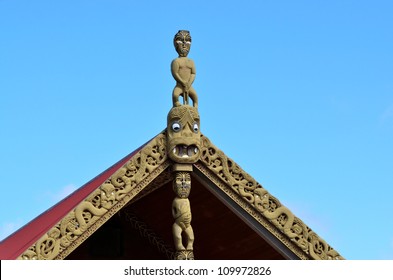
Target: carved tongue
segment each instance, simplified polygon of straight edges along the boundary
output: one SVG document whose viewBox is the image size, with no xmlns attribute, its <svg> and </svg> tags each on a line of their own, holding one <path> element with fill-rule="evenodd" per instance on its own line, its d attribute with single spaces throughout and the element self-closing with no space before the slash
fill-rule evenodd
<svg viewBox="0 0 393 280">
<path fill-rule="evenodd" d="M 185 158 L 189 157 L 188 153 L 188 149 L 186 145 L 184 145 L 183 147 L 182 145 L 181 152 L 180 156 L 184 158 Z"/>
<path fill-rule="evenodd" d="M 185 158 L 191 157 L 196 154 L 197 154 L 198 150 L 198 148 L 193 145 L 189 146 L 185 145 L 178 145 L 173 149 L 173 153 L 180 157 Z"/>
</svg>

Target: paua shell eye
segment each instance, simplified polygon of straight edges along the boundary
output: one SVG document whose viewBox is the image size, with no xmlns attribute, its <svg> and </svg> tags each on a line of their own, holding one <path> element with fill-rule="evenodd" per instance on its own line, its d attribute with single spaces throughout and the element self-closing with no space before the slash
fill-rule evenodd
<svg viewBox="0 0 393 280">
<path fill-rule="evenodd" d="M 197 123 L 194 123 L 193 126 L 193 130 L 196 134 L 199 130 L 199 127 Z"/>
<path fill-rule="evenodd" d="M 175 132 L 179 132 L 181 130 L 181 126 L 178 122 L 174 122 L 172 125 L 172 130 Z"/>
</svg>

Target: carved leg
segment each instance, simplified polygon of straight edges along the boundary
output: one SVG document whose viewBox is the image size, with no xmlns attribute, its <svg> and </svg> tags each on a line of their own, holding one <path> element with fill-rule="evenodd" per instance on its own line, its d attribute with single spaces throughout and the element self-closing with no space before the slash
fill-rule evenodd
<svg viewBox="0 0 393 280">
<path fill-rule="evenodd" d="M 187 248 L 185 249 L 190 250 L 192 251 L 193 250 L 194 236 L 193 230 L 191 226 L 189 226 L 185 231 L 186 236 L 187 234 Z"/>
<path fill-rule="evenodd" d="M 193 100 L 193 107 L 198 108 L 198 99 L 196 91 L 191 87 L 188 93 L 189 97 Z"/>
<path fill-rule="evenodd" d="M 172 94 L 173 104 L 174 107 L 181 106 L 181 104 L 179 100 L 180 95 L 182 95 L 182 90 L 181 88 L 176 86 L 174 89 Z"/>
<path fill-rule="evenodd" d="M 180 226 L 175 223 L 174 223 L 172 227 L 172 231 L 174 240 L 175 247 L 177 251 L 185 250 L 185 248 L 182 242 L 182 235 L 181 237 L 182 230 Z"/>
</svg>

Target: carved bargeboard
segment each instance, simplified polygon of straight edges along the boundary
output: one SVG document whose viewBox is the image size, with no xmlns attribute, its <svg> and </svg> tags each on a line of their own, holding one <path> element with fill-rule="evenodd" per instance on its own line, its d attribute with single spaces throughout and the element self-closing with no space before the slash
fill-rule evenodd
<svg viewBox="0 0 393 280">
<path fill-rule="evenodd" d="M 74 209 L 23 253 L 17 259 L 41 259 L 45 260 L 56 259 L 63 259 L 68 255 L 92 234 L 111 217 L 127 204 L 133 198 L 138 194 L 169 166 L 166 154 L 166 137 L 163 132 L 156 137 L 136 154 L 122 167 L 118 170 Z"/>
<path fill-rule="evenodd" d="M 148 190 L 146 187 L 169 167 L 170 163 L 166 157 L 166 141 L 165 134 L 161 134 L 156 137 L 95 191 L 23 253 L 18 259 L 63 259 L 68 255 L 116 213 L 139 194 Z M 233 161 L 211 143 L 207 137 L 201 136 L 201 158 L 194 166 L 211 179 L 216 185 L 224 190 L 232 190 L 226 194 L 240 205 L 284 244 L 302 259 L 344 259 L 341 255 L 333 249 L 321 238 L 285 207 Z M 171 178 L 165 178 L 166 181 Z"/>
<path fill-rule="evenodd" d="M 211 180 L 216 181 L 216 185 L 224 190 L 224 192 L 234 200 L 248 212 L 260 223 L 266 228 L 301 259 L 331 260 L 336 259 L 344 259 L 339 253 L 332 248 L 321 238 L 307 226 L 286 207 L 281 204 L 278 199 L 271 195 L 253 178 L 243 170 L 232 160 L 226 156 L 223 152 L 213 145 L 207 137 L 202 136 L 201 141 L 201 153 L 200 160 L 203 164 L 199 162 L 194 165 Z M 223 184 L 211 176 L 212 172 Z M 258 213 L 263 216 L 263 220 L 258 217 Z M 266 220 L 273 225 L 273 227 L 264 221 Z M 206 172 L 207 167 L 210 172 Z M 237 194 L 234 197 L 233 193 Z M 231 191 L 226 188 L 229 187 Z"/>
</svg>

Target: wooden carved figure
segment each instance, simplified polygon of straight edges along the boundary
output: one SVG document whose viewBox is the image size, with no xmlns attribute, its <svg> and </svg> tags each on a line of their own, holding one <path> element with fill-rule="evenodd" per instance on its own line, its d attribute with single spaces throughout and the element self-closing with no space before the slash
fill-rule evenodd
<svg viewBox="0 0 393 280">
<path fill-rule="evenodd" d="M 195 66 L 193 60 L 187 58 L 191 45 L 191 37 L 189 31 L 183 30 L 179 30 L 179 32 L 175 35 L 174 40 L 174 45 L 179 57 L 173 60 L 171 66 L 171 71 L 173 76 L 177 83 L 173 91 L 173 106 L 180 106 L 179 97 L 182 96 L 184 101 L 184 105 L 189 105 L 189 98 L 191 98 L 193 102 L 193 106 L 197 108 L 198 106 L 198 100 L 197 95 L 192 85 L 195 79 L 196 73 Z"/>
<path fill-rule="evenodd" d="M 193 248 L 194 236 L 193 230 L 191 224 L 191 220 L 192 218 L 190 204 L 188 197 L 190 193 L 191 187 L 191 175 L 187 172 L 177 172 L 174 179 L 173 184 L 173 189 L 177 196 L 173 201 L 172 206 L 172 214 L 175 221 L 172 227 L 172 231 L 176 250 L 178 253 L 184 251 L 192 252 Z M 183 242 L 183 234 L 185 238 L 185 245 Z"/>
</svg>

